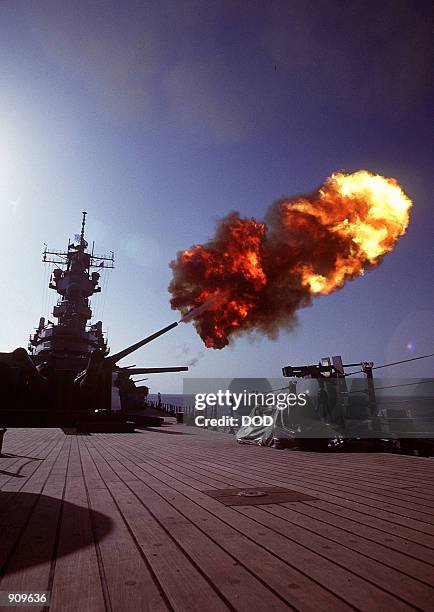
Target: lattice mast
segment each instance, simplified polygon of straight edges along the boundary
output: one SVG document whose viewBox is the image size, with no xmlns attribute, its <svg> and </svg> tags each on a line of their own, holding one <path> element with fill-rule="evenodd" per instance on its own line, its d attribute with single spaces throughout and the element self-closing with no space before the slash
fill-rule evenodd
<svg viewBox="0 0 434 612">
<path fill-rule="evenodd" d="M 62 266 L 54 269 L 50 278 L 49 287 L 57 292 L 60 297 L 53 310 L 53 316 L 57 319 L 57 323 L 45 322 L 45 318 L 41 317 L 36 333 L 30 340 L 30 349 L 33 356 L 42 353 L 51 357 L 51 353 L 86 354 L 95 348 L 106 348 L 102 332 L 102 325 L 101 320 L 89 327 L 88 323 L 92 316 L 89 299 L 93 295 L 102 291 L 98 284 L 101 269 L 114 268 L 114 255 L 111 251 L 109 255 L 95 255 L 93 244 L 91 254 L 87 251 L 88 243 L 85 239 L 86 216 L 87 212 L 83 211 L 82 215 L 81 233 L 75 235 L 74 241 L 68 241 L 67 251 L 49 250 L 46 246 L 43 253 L 43 262 Z"/>
<path fill-rule="evenodd" d="M 61 296 L 60 300 L 53 310 L 53 316 L 58 319 L 59 325 L 67 326 L 82 331 L 93 314 L 89 305 L 89 298 L 96 293 L 100 293 L 101 289 L 98 285 L 100 274 L 94 269 L 109 268 L 114 268 L 114 254 L 100 256 L 90 253 L 86 251 L 88 244 L 85 238 L 86 211 L 83 211 L 81 234 L 75 236 L 76 241 L 68 243 L 68 248 L 66 252 L 49 250 L 45 248 L 43 255 L 43 262 L 48 263 L 63 264 L 65 268 L 55 268 L 50 279 L 49 287 L 57 292 Z"/>
</svg>

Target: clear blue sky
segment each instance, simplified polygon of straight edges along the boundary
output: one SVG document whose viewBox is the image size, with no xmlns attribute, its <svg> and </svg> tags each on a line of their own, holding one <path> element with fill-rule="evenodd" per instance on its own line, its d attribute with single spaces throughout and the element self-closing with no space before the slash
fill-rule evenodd
<svg viewBox="0 0 434 612">
<path fill-rule="evenodd" d="M 210 238 L 217 218 L 236 208 L 245 216 L 261 216 L 273 199 L 312 190 L 334 170 L 368 169 L 398 179 L 415 203 L 409 230 L 379 268 L 350 283 L 335 294 L 314 300 L 313 306 L 300 312 L 297 330 L 282 333 L 276 343 L 262 337 L 240 339 L 223 351 L 206 350 L 191 325 L 183 325 L 125 362 L 141 365 L 182 365 L 199 356 L 192 376 L 278 376 L 282 365 L 317 361 L 322 356 L 341 353 L 346 360 L 372 359 L 376 364 L 434 350 L 433 255 L 434 218 L 432 197 L 433 87 L 432 4 L 424 1 L 348 2 L 327 1 L 207 2 L 195 0 L 166 2 L 85 2 L 4 0 L 0 5 L 0 203 L 2 214 L 0 286 L 2 301 L 0 324 L 1 351 L 25 344 L 40 315 L 49 315 L 42 285 L 47 276 L 40 256 L 44 242 L 60 250 L 79 229 L 82 209 L 88 210 L 88 238 L 96 241 L 96 252 L 115 250 L 116 268 L 110 276 L 103 320 L 114 352 L 178 318 L 169 305 L 170 262 L 179 250 Z M 153 376 L 150 385 L 153 391 L 176 392 L 182 389 L 182 376 Z M 434 365 L 431 360 L 392 373 L 433 375 Z"/>
</svg>

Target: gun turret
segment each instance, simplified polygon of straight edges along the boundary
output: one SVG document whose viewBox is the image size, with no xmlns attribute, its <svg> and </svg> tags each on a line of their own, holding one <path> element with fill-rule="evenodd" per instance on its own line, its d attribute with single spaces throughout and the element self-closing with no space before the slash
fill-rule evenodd
<svg viewBox="0 0 434 612">
<path fill-rule="evenodd" d="M 125 357 L 129 355 L 143 346 L 154 340 L 160 336 L 166 333 L 177 326 L 179 322 L 175 322 L 171 324 L 138 342 L 106 358 L 107 361 L 111 361 L 114 365 L 118 361 Z"/>
<path fill-rule="evenodd" d="M 100 393 L 104 393 L 103 389 L 106 388 L 105 395 L 108 398 L 110 394 L 108 389 L 112 386 L 113 374 L 117 374 L 123 382 L 130 380 L 130 376 L 137 374 L 162 373 L 188 371 L 188 367 L 183 366 L 163 367 L 151 367 L 137 368 L 133 366 L 123 367 L 116 365 L 118 361 L 167 332 L 176 327 L 179 323 L 175 322 L 169 325 L 126 348 L 118 352 L 113 355 L 105 356 L 101 350 L 93 352 L 90 357 L 86 369 L 79 373 L 74 382 L 75 386 L 79 388 L 83 398 L 93 399 Z"/>
<path fill-rule="evenodd" d="M 104 366 L 104 355 L 102 349 L 97 349 L 90 355 L 86 369 L 79 373 L 74 380 L 74 384 L 84 390 L 97 386 L 96 384 L 103 374 Z"/>
<path fill-rule="evenodd" d="M 15 361 L 13 357 L 13 353 L 9 352 L 1 352 L 0 355 L 0 366 L 11 366 L 15 365 Z"/>
<path fill-rule="evenodd" d="M 48 386 L 48 381 L 39 371 L 30 357 L 26 349 L 19 347 L 12 352 L 10 363 L 19 368 L 25 375 L 25 377 L 30 388 L 38 392 L 47 390 Z"/>
<path fill-rule="evenodd" d="M 122 350 L 112 355 L 107 356 L 104 360 L 105 364 L 112 368 L 114 370 L 128 370 L 129 375 L 140 374 L 175 372 L 188 371 L 188 367 L 183 366 L 165 367 L 136 368 L 133 366 L 127 366 L 126 368 L 118 367 L 115 364 L 123 358 L 129 355 L 143 346 L 151 342 L 174 328 L 178 325 L 178 321 L 167 326 Z"/>
</svg>

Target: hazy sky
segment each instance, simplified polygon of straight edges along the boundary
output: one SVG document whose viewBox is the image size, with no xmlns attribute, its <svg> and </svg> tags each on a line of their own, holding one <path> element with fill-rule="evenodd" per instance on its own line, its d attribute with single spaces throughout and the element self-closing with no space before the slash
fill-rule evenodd
<svg viewBox="0 0 434 612">
<path fill-rule="evenodd" d="M 237 208 L 242 215 L 261 217 L 273 199 L 315 189 L 332 171 L 365 168 L 398 179 L 415 204 L 408 232 L 379 267 L 330 296 L 315 299 L 311 307 L 300 312 L 298 328 L 273 342 L 263 337 L 237 339 L 232 346 L 221 351 L 205 349 L 191 325 L 183 325 L 124 362 L 147 366 L 182 365 L 199 358 L 191 373 L 195 376 L 279 376 L 281 365 L 318 361 L 324 355 L 342 354 L 345 360 L 373 360 L 378 364 L 434 350 L 433 269 L 434 214 L 432 201 L 434 56 L 432 3 L 421 1 L 312 1 L 216 2 L 198 1 L 113 2 L 3 0 L 0 4 L 0 201 L 2 224 L 0 283 L 1 294 L 0 351 L 24 345 L 42 313 L 49 316 L 49 291 L 43 289 L 48 271 L 40 261 L 44 243 L 61 250 L 80 228 L 82 209 L 88 210 L 88 240 L 95 240 L 97 252 L 115 250 L 116 268 L 110 275 L 103 319 L 114 352 L 178 318 L 169 305 L 170 262 L 178 251 L 212 236 L 216 219 Z M 182 376 L 154 376 L 150 384 L 153 391 L 181 391 Z M 392 373 L 433 375 L 433 359 Z M 101 315 L 104 299 L 98 298 L 96 315 Z"/>
</svg>

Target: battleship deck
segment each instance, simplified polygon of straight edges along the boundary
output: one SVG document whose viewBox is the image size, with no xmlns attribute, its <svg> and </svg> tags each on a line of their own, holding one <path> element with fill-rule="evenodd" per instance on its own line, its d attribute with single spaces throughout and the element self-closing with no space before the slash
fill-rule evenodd
<svg viewBox="0 0 434 612">
<path fill-rule="evenodd" d="M 50 611 L 97 611 L 176 610 L 201 612 L 223 610 L 434 610 L 434 484 L 433 459 L 383 454 L 327 454 L 284 451 L 235 444 L 233 436 L 174 425 L 128 434 L 65 435 L 61 430 L 7 430 L 0 467 L 0 563 L 4 571 L 0 591 L 52 591 Z M 214 489 L 281 487 L 306 494 L 314 499 L 263 505 L 227 506 L 208 494 Z"/>
</svg>

